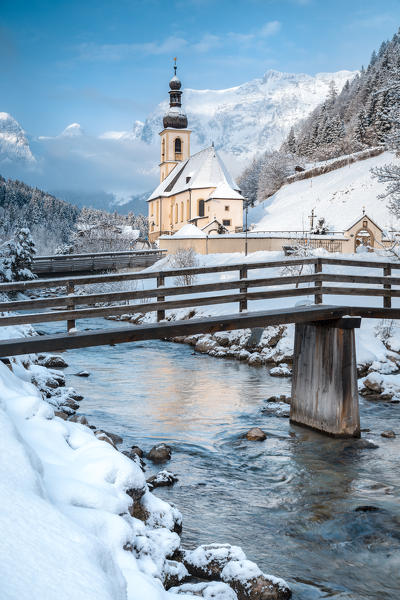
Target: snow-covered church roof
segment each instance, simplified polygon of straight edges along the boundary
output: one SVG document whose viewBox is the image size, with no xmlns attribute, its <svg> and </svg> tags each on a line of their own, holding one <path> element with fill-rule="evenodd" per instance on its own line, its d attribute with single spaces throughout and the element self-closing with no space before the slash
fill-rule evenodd
<svg viewBox="0 0 400 600">
<path fill-rule="evenodd" d="M 214 192 L 210 195 L 210 198 L 229 199 L 234 199 L 243 200 L 237 185 L 213 146 L 207 148 L 193 155 L 185 161 L 179 162 L 167 177 L 158 185 L 149 198 L 148 201 L 152 200 L 161 196 L 165 197 L 172 196 L 190 189 L 211 188 L 216 188 Z"/>
</svg>

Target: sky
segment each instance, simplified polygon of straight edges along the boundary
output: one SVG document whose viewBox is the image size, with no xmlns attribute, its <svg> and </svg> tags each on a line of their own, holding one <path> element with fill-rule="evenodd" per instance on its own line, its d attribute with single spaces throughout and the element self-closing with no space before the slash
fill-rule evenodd
<svg viewBox="0 0 400 600">
<path fill-rule="evenodd" d="M 260 76 L 269 69 L 312 74 L 346 69 L 353 70 L 368 62 L 373 49 L 378 48 L 382 40 L 391 38 L 400 25 L 400 0 L 385 0 L 384 4 L 374 0 L 92 0 L 0 0 L 0 111 L 11 113 L 32 136 L 57 135 L 71 122 L 79 122 L 92 136 L 108 130 L 128 130 L 136 119 L 143 120 L 166 96 L 174 56 L 178 56 L 179 74 L 186 87 L 201 89 L 231 87 Z"/>
</svg>

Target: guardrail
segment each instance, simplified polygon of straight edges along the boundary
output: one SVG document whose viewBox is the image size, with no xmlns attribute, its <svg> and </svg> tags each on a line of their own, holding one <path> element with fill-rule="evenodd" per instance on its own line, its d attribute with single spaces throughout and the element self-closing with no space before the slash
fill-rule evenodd
<svg viewBox="0 0 400 600">
<path fill-rule="evenodd" d="M 164 256 L 165 250 L 142 250 L 140 251 L 130 251 L 108 252 L 77 254 L 63 255 L 41 256 L 35 257 L 33 263 L 33 270 L 35 274 L 78 272 L 108 270 L 137 266 L 149 266 Z"/>
<path fill-rule="evenodd" d="M 0 316 L 0 326 L 59 321 L 67 321 L 68 332 L 75 327 L 76 319 L 103 317 L 128 313 L 138 313 L 157 312 L 157 321 L 164 319 L 166 310 L 238 302 L 240 313 L 248 308 L 249 301 L 313 295 L 315 304 L 321 304 L 325 295 L 382 296 L 384 308 L 391 308 L 391 298 L 400 297 L 400 290 L 391 286 L 400 286 L 400 277 L 391 276 L 392 270 L 400 268 L 400 263 L 384 261 L 363 261 L 352 259 L 324 258 L 311 257 L 249 263 L 243 263 L 210 267 L 195 267 L 154 271 L 59 278 L 50 280 L 40 279 L 24 282 L 0 283 L 0 292 L 12 292 L 59 287 L 65 287 L 65 294 L 56 297 L 0 302 L 0 312 L 31 311 L 35 309 L 54 309 L 46 311 L 4 316 Z M 156 286 L 150 289 L 80 294 L 75 293 L 76 286 L 138 280 L 156 279 Z M 227 273 L 238 271 L 239 277 L 231 280 L 206 283 L 195 283 L 188 285 L 166 285 L 166 280 L 171 278 L 216 273 Z M 248 273 L 254 270 L 281 267 L 302 267 L 308 265 L 313 266 L 313 274 L 291 274 L 283 276 L 249 278 Z M 323 272 L 323 264 L 380 269 L 384 270 L 382 275 L 331 274 Z M 340 287 L 337 283 L 365 285 L 369 287 Z M 100 303 L 113 303 L 111 306 L 94 306 Z M 132 305 L 114 303 L 134 301 Z M 166 299 L 172 296 L 184 296 L 177 299 Z M 282 289 L 264 289 L 278 286 Z M 214 292 L 230 292 L 220 294 Z"/>
</svg>

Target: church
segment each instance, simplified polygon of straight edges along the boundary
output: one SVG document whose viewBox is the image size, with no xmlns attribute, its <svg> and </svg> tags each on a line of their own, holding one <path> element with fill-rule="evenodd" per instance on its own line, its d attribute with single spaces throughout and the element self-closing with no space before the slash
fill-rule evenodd
<svg viewBox="0 0 400 600">
<path fill-rule="evenodd" d="M 190 133 L 187 117 L 181 106 L 181 83 L 176 74 L 177 67 L 175 58 L 174 75 L 169 83 L 170 106 L 163 118 L 163 129 L 160 133 L 161 142 L 160 183 L 148 199 L 149 235 L 150 242 L 154 242 L 162 235 L 172 235 L 188 224 L 192 224 L 208 235 L 240 232 L 243 228 L 243 198 L 236 184 L 213 145 L 191 156 L 190 151 Z"/>
</svg>

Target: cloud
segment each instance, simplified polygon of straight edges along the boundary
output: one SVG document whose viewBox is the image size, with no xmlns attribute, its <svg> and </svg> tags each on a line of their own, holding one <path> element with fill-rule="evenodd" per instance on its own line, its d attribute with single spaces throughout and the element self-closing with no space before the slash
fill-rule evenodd
<svg viewBox="0 0 400 600">
<path fill-rule="evenodd" d="M 201 40 L 192 46 L 195 51 L 200 52 L 206 52 L 217 47 L 221 45 L 221 38 L 215 35 L 206 33 L 208 34 L 204 34 Z"/>
<path fill-rule="evenodd" d="M 90 61 L 103 61 L 110 62 L 123 60 L 139 54 L 146 55 L 158 55 L 175 53 L 179 50 L 187 46 L 188 42 L 183 38 L 171 36 L 160 42 L 155 41 L 140 43 L 124 44 L 103 44 L 87 43 L 78 45 L 79 58 Z"/>
<path fill-rule="evenodd" d="M 264 24 L 264 25 L 259 32 L 262 37 L 268 37 L 274 35 L 279 32 L 281 28 L 281 24 L 279 21 L 275 20 L 274 21 L 270 21 Z"/>
<path fill-rule="evenodd" d="M 280 21 L 274 20 L 265 23 L 259 30 L 247 33 L 243 32 L 229 32 L 223 36 L 207 32 L 200 36 L 196 42 L 189 41 L 183 37 L 175 36 L 170 36 L 161 41 L 151 41 L 140 43 L 129 43 L 107 44 L 85 43 L 77 47 L 79 59 L 87 61 L 114 62 L 132 58 L 137 55 L 173 55 L 182 50 L 205 54 L 210 51 L 225 46 L 250 43 L 267 38 L 276 34 L 281 30 L 282 25 Z"/>
</svg>

